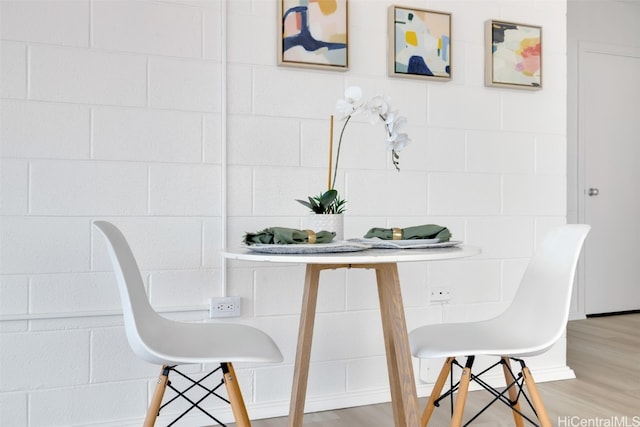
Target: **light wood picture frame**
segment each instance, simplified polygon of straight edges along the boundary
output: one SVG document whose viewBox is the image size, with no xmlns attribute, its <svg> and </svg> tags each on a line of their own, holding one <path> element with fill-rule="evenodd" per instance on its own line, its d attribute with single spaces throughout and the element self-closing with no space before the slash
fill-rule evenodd
<svg viewBox="0 0 640 427">
<path fill-rule="evenodd" d="M 539 26 L 494 20 L 490 20 L 485 22 L 485 85 L 490 86 L 534 90 L 542 90 L 542 27 Z"/>
<path fill-rule="evenodd" d="M 451 13 L 391 5 L 389 9 L 389 25 L 388 72 L 389 76 L 447 81 L 451 79 L 452 74 L 451 59 Z"/>
<path fill-rule="evenodd" d="M 277 18 L 279 22 L 278 65 L 285 66 L 302 67 L 345 71 L 349 69 L 348 18 L 348 0 L 320 1 L 290 0 L 277 0 L 278 8 Z"/>
</svg>

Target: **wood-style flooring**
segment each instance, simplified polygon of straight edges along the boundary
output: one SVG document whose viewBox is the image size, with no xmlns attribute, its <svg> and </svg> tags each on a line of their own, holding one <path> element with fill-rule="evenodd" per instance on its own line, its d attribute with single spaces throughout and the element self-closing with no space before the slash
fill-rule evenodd
<svg viewBox="0 0 640 427">
<path fill-rule="evenodd" d="M 553 425 L 559 427 L 600 426 L 618 426 L 625 427 L 640 426 L 640 314 L 627 314 L 616 316 L 591 318 L 569 322 L 567 330 L 567 363 L 576 373 L 577 379 L 539 383 L 539 390 Z M 391 404 L 379 404 L 360 407 L 305 414 L 304 427 L 388 427 L 394 425 Z M 470 425 L 475 426 L 514 426 L 511 412 L 505 405 L 494 405 Z M 471 414 L 485 404 L 487 393 L 482 391 L 469 392 L 465 414 Z M 449 406 L 443 404 L 433 415 L 429 426 L 449 426 Z M 252 427 L 285 427 L 287 423 L 286 417 L 252 421 Z M 424 407 L 426 399 L 420 399 L 420 408 Z"/>
</svg>

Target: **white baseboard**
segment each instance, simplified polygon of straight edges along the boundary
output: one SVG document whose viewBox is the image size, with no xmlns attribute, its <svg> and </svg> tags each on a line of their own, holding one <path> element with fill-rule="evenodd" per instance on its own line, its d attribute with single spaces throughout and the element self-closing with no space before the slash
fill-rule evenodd
<svg viewBox="0 0 640 427">
<path fill-rule="evenodd" d="M 308 397 L 305 406 L 305 413 L 309 413 L 390 402 L 390 394 L 389 389 L 369 391 L 328 396 Z M 251 405 L 247 408 L 252 419 L 260 419 L 286 416 L 289 410 L 288 402 L 274 402 L 270 404 Z M 537 368 L 533 374 L 536 382 L 539 383 L 572 379 L 576 378 L 574 370 L 567 366 L 548 368 Z M 504 377 L 500 373 L 486 376 L 485 380 L 494 387 L 504 384 Z M 429 396 L 434 384 L 417 384 L 417 393 L 419 397 Z M 472 384 L 469 390 L 478 390 L 479 386 Z"/>
<path fill-rule="evenodd" d="M 311 417 L 313 413 L 318 412 L 390 402 L 390 392 L 386 389 L 379 390 L 335 395 L 327 395 L 316 397 L 307 397 L 305 404 L 305 414 Z M 246 403 L 249 418 L 253 420 L 282 417 L 288 416 L 289 410 L 289 400 L 255 404 Z M 186 425 L 192 425 L 205 426 L 214 425 L 213 420 L 201 414 L 193 413 L 183 418 Z M 222 408 L 216 411 L 215 416 L 225 424 L 234 422 L 233 415 L 230 408 Z M 168 415 L 158 417 L 156 425 L 166 425 L 174 419 Z M 141 419 L 129 426 L 139 426 L 143 423 Z M 129 427 L 128 423 L 125 427 Z"/>
<path fill-rule="evenodd" d="M 586 319 L 586 316 L 584 312 L 575 311 L 571 311 L 569 314 L 569 318 L 568 319 L 569 321 L 576 320 L 581 320 Z"/>
</svg>

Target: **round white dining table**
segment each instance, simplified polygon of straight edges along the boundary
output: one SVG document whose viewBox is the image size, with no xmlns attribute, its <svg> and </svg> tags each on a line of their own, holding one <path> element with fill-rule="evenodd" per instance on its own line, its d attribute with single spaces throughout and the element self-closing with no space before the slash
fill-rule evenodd
<svg viewBox="0 0 640 427">
<path fill-rule="evenodd" d="M 306 264 L 306 270 L 299 328 L 288 424 L 292 427 L 302 427 L 312 341 L 320 274 L 322 270 L 345 268 L 375 269 L 379 298 L 394 419 L 395 427 L 418 427 L 420 423 L 420 415 L 412 362 L 397 266 L 401 262 L 427 262 L 456 259 L 478 255 L 481 251 L 477 247 L 461 245 L 459 246 L 420 249 L 369 249 L 361 251 L 333 253 L 287 254 L 262 253 L 244 249 L 236 249 L 223 251 L 224 256 L 229 259 L 265 262 Z"/>
</svg>

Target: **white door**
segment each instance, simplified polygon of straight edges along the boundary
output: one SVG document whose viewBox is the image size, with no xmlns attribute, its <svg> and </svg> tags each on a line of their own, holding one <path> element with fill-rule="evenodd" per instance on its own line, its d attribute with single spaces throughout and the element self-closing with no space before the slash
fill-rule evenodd
<svg viewBox="0 0 640 427">
<path fill-rule="evenodd" d="M 580 181 L 585 193 L 580 195 L 582 217 L 580 221 L 591 225 L 592 229 L 584 247 L 584 297 L 586 314 L 608 313 L 640 309 L 640 49 L 587 44 L 580 46 L 578 63 L 579 89 L 579 135 Z"/>
</svg>

